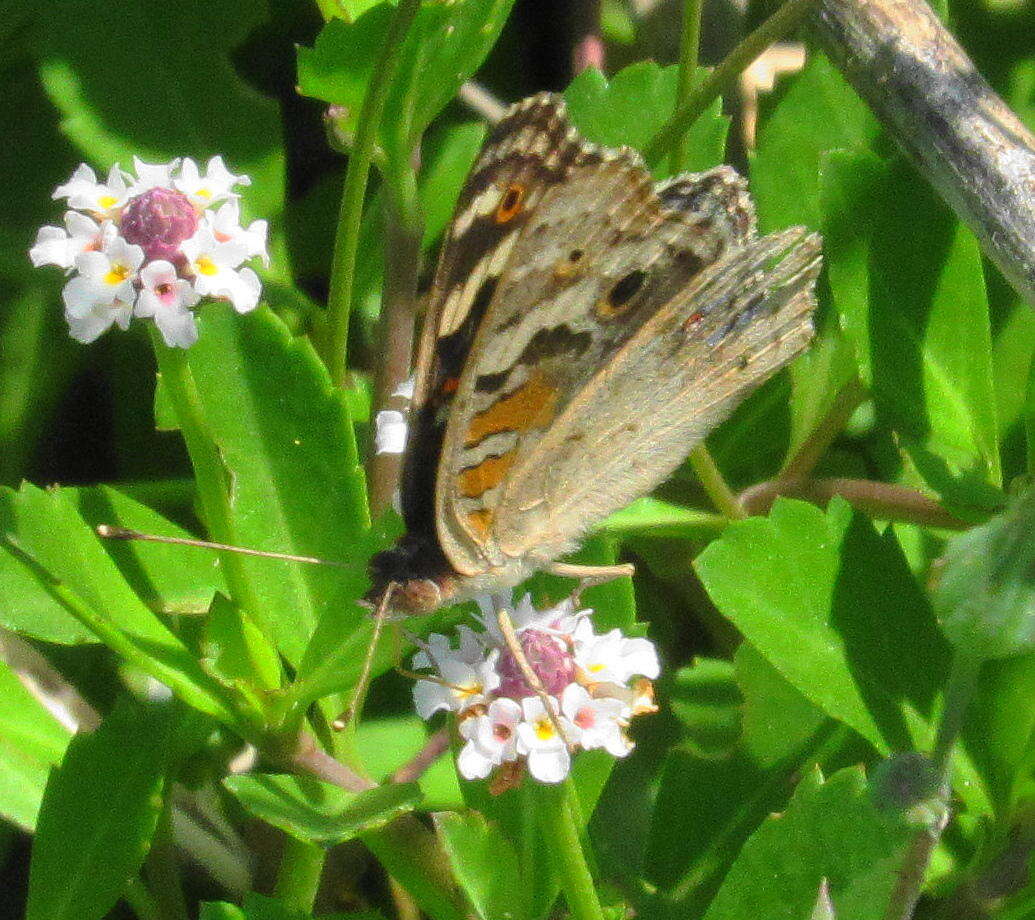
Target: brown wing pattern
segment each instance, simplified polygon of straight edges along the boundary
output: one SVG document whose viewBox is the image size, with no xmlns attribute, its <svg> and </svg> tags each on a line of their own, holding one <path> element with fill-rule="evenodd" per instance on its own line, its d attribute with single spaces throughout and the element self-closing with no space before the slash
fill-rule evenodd
<svg viewBox="0 0 1035 920">
<path fill-rule="evenodd" d="M 437 531 L 440 544 L 454 569 L 471 577 L 493 569 L 512 580 L 572 547 L 585 530 L 604 515 L 657 484 L 743 394 L 797 354 L 807 343 L 818 243 L 814 238 L 778 237 L 754 240 L 754 218 L 742 179 L 726 167 L 654 185 L 635 152 L 624 150 L 573 163 L 564 182 L 550 185 L 501 258 L 459 380 L 442 447 L 436 486 Z M 799 253 L 776 266 L 768 265 L 789 250 Z"/>
<path fill-rule="evenodd" d="M 434 482 L 444 426 L 471 343 L 492 296 L 497 278 L 515 243 L 548 189 L 565 181 L 575 166 L 601 160 L 609 153 L 584 142 L 565 119 L 563 100 L 551 94 L 538 94 L 516 104 L 492 130 L 462 190 L 437 265 L 417 352 L 415 387 L 403 481 L 402 504 L 408 530 L 434 534 Z"/>
</svg>

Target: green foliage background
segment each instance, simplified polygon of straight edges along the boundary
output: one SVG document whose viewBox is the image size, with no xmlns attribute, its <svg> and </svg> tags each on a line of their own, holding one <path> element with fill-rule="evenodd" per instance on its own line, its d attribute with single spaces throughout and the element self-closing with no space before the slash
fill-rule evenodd
<svg viewBox="0 0 1035 920">
<path fill-rule="evenodd" d="M 365 588 L 364 561 L 387 542 L 385 523 L 369 521 L 363 478 L 383 270 L 385 184 L 375 180 L 363 212 L 349 336 L 349 387 L 336 390 L 318 356 L 345 159 L 327 146 L 320 117 L 327 103 L 346 107 L 337 132 L 352 135 L 393 14 L 391 5 L 347 0 L 325 26 L 333 4 L 68 1 L 45 8 L 15 0 L 4 7 L 0 230 L 0 635 L 9 664 L 0 663 L 0 847 L 11 918 L 185 917 L 177 887 L 203 919 L 391 916 L 383 869 L 429 917 L 551 917 L 565 880 L 541 813 L 562 807 L 546 792 L 525 789 L 494 798 L 440 760 L 414 783 L 385 784 L 359 795 L 283 769 L 302 724 L 334 755 L 379 783 L 415 755 L 427 736 L 384 647 L 364 720 L 353 738 L 327 732 L 355 683 L 371 625 L 355 601 Z M 1030 478 L 1035 457 L 1035 316 L 982 256 L 976 240 L 919 177 L 834 67 L 811 47 L 806 67 L 763 99 L 756 148 L 749 156 L 717 103 L 691 127 L 681 168 L 699 170 L 730 159 L 749 174 L 763 232 L 803 223 L 825 236 L 817 339 L 810 352 L 748 399 L 708 443 L 726 479 L 738 490 L 773 478 L 829 414 L 838 391 L 858 376 L 867 393 L 815 473 L 915 489 L 974 526 L 951 543 L 949 530 L 870 518 L 837 497 L 825 508 L 781 499 L 767 516 L 729 523 L 714 515 L 688 467 L 657 493 L 609 519 L 585 547 L 586 559 L 632 558 L 637 579 L 589 592 L 599 625 L 643 629 L 658 643 L 667 669 L 658 687 L 662 712 L 637 727 L 637 752 L 614 767 L 597 751 L 577 758 L 578 824 L 608 916 L 735 918 L 882 918 L 910 849 L 944 816 L 918 752 L 937 751 L 966 686 L 970 705 L 949 761 L 951 819 L 931 858 L 917 917 L 1035 917 L 1035 886 L 1026 873 L 1035 843 L 1035 677 L 1031 499 L 1007 502 Z M 86 348 L 69 340 L 61 317 L 59 273 L 31 269 L 26 254 L 38 227 L 61 216 L 49 193 L 83 160 L 95 167 L 219 154 L 254 181 L 243 198 L 245 217 L 270 219 L 272 267 L 263 273 L 266 305 L 245 318 L 216 303 L 200 311 L 201 341 L 185 355 L 165 356 L 158 390 L 151 345 L 142 324 Z M 422 250 L 429 261 L 485 128 L 454 96 L 472 74 L 508 101 L 545 87 L 535 78 L 533 37 L 563 35 L 563 18 L 501 0 L 425 3 L 407 37 L 378 138 L 389 176 L 419 143 Z M 665 34 L 615 0 L 603 4 L 609 54 L 628 68 L 554 78 L 582 132 L 599 143 L 643 146 L 672 113 L 678 91 Z M 352 561 L 352 571 L 246 559 L 224 569 L 203 553 L 147 544 L 101 544 L 91 527 L 103 522 L 172 535 L 203 535 L 205 517 L 182 436 L 185 379 L 195 382 L 194 411 L 230 482 L 227 527 L 242 545 Z M 1035 14 L 1029 4 L 960 0 L 942 12 L 989 81 L 1030 127 L 1035 127 Z M 96 731 L 75 736 L 17 680 L 13 649 L 54 669 L 101 720 Z M 170 851 L 178 815 L 197 807 L 221 826 L 214 847 Z M 256 772 L 227 778 L 228 763 L 246 740 L 262 752 Z M 315 908 L 302 893 L 306 865 L 320 865 L 332 853 Z M 172 700 L 148 702 L 149 677 L 172 688 Z M 556 600 L 566 586 L 539 578 L 532 590 Z M 416 629 L 452 622 L 446 612 Z"/>
</svg>

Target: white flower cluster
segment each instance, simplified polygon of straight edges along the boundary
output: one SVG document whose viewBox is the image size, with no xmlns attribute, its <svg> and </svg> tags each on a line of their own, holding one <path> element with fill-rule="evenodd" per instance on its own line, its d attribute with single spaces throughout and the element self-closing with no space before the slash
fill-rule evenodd
<svg viewBox="0 0 1035 920">
<path fill-rule="evenodd" d="M 239 313 L 251 311 L 258 303 L 262 285 L 254 271 L 242 264 L 254 256 L 267 261 L 267 222 L 259 219 L 242 228 L 236 186 L 251 184 L 247 176 L 230 174 L 219 156 L 210 159 L 203 174 L 190 158 L 163 164 L 147 164 L 134 157 L 135 176 L 114 165 L 103 182 L 87 164 L 79 165 L 69 181 L 56 189 L 52 197 L 68 201 L 63 227 L 43 226 L 29 254 L 34 266 L 56 265 L 72 275 L 62 294 L 71 335 L 83 343 L 93 342 L 113 324 L 127 328 L 133 316 L 153 318 L 168 346 L 189 347 L 198 337 L 192 308 L 205 296 L 228 299 Z"/>
<path fill-rule="evenodd" d="M 480 602 L 482 632 L 459 626 L 457 648 L 444 635 L 431 635 L 413 660 L 413 667 L 434 672 L 414 685 L 416 712 L 425 720 L 440 709 L 456 713 L 464 745 L 456 760 L 460 774 L 468 779 L 484 779 L 497 767 L 511 772 L 524 766 L 536 781 L 557 784 L 569 774 L 573 750 L 601 748 L 621 758 L 634 747 L 625 732 L 633 716 L 655 711 L 651 682 L 660 672 L 654 645 L 647 639 L 625 637 L 617 628 L 601 635 L 594 633 L 590 610 L 576 610 L 570 600 L 543 611 L 535 611 L 527 594 L 510 614 L 523 655 L 546 695 L 546 701 L 526 680 L 525 672 L 507 645 L 492 612 L 502 604 L 509 607 L 509 598 Z"/>
</svg>

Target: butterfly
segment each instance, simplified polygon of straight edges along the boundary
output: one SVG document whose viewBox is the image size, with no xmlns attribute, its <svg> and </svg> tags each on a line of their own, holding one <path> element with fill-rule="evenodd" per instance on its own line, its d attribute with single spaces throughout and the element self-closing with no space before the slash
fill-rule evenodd
<svg viewBox="0 0 1035 920">
<path fill-rule="evenodd" d="M 539 569 L 579 577 L 581 568 L 557 562 L 602 518 L 658 486 L 743 398 L 805 349 L 813 334 L 814 286 L 821 262 L 819 237 L 799 227 L 759 238 L 745 181 L 727 165 L 654 183 L 635 150 L 599 147 L 583 139 L 569 120 L 562 97 L 544 92 L 514 104 L 490 133 L 460 195 L 435 271 L 417 352 L 414 392 L 400 490 L 405 532 L 394 547 L 373 557 L 371 601 L 411 614 L 514 586 Z"/>
</svg>

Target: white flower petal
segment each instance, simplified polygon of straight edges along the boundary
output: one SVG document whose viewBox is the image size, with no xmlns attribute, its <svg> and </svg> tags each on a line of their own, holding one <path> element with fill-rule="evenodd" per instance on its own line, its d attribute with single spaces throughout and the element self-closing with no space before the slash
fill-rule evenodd
<svg viewBox="0 0 1035 920">
<path fill-rule="evenodd" d="M 130 196 L 134 196 L 155 187 L 172 188 L 172 173 L 179 163 L 178 159 L 174 159 L 170 162 L 158 164 L 149 164 L 134 156 L 133 160 L 136 177 L 131 186 L 129 192 Z"/>
<path fill-rule="evenodd" d="M 562 782 L 568 775 L 571 765 L 571 757 L 566 748 L 562 746 L 558 749 L 552 750 L 537 749 L 529 752 L 527 756 L 527 761 L 529 773 L 533 778 L 542 783 L 551 784 Z"/>
<path fill-rule="evenodd" d="M 478 780 L 486 778 L 490 773 L 495 765 L 493 759 L 482 753 L 473 741 L 468 741 L 457 756 L 457 768 L 462 777 L 468 780 Z"/>
<path fill-rule="evenodd" d="M 29 256 L 33 266 L 37 268 L 46 265 L 54 265 L 64 269 L 69 269 L 74 265 L 75 254 L 70 236 L 64 229 L 53 226 L 43 226 L 38 231 L 35 244 L 29 249 Z"/>
<path fill-rule="evenodd" d="M 114 313 L 110 310 L 95 310 L 80 316 L 74 316 L 66 313 L 66 319 L 69 325 L 70 336 L 84 344 L 92 343 L 111 326 L 114 321 Z"/>
<path fill-rule="evenodd" d="M 421 719 L 428 720 L 436 711 L 445 710 L 449 711 L 453 709 L 453 695 L 451 689 L 433 681 L 422 680 L 416 682 L 413 689 L 413 693 L 416 712 Z"/>
<path fill-rule="evenodd" d="M 388 409 L 379 411 L 375 417 L 375 450 L 377 454 L 389 453 L 400 454 L 404 451 L 407 435 L 407 424 L 405 416 L 397 410 Z"/>
</svg>

